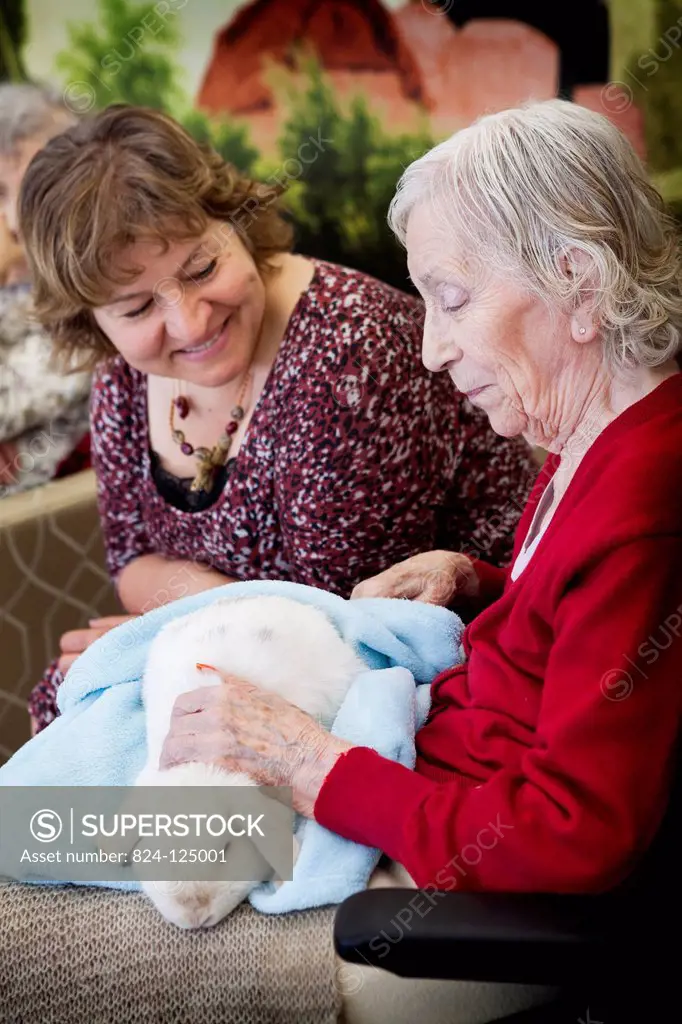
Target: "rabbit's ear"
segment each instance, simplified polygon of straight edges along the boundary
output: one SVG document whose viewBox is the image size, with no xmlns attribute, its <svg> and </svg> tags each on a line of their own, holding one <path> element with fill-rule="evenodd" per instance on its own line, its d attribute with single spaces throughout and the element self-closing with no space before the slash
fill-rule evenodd
<svg viewBox="0 0 682 1024">
<path fill-rule="evenodd" d="M 271 879 L 276 871 L 269 861 L 258 849 L 256 845 L 246 838 L 232 839 L 222 850 L 222 859 L 220 863 L 221 880 L 228 881 L 243 882 L 247 881 L 255 885 Z"/>
<path fill-rule="evenodd" d="M 255 820 L 262 813 L 261 828 L 252 828 L 248 840 L 241 839 L 234 841 L 234 845 L 245 843 L 245 854 L 247 858 L 249 846 L 254 857 L 254 868 L 263 860 L 269 865 L 270 871 L 267 877 L 282 881 L 291 879 L 295 860 L 298 855 L 298 844 L 294 835 L 295 815 L 291 807 L 268 795 L 268 787 L 250 789 L 248 796 L 248 805 Z M 249 878 L 248 872 L 244 877 Z"/>
<path fill-rule="evenodd" d="M 292 838 L 293 852 L 293 866 L 294 868 L 301 851 L 301 845 L 295 833 Z M 279 888 L 288 879 L 279 877 L 275 874 L 273 877 L 273 882 L 275 889 Z"/>
</svg>

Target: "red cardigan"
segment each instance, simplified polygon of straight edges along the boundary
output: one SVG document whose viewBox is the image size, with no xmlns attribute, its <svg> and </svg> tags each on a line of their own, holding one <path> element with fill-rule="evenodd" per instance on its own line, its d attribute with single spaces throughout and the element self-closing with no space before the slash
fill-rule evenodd
<svg viewBox="0 0 682 1024">
<path fill-rule="evenodd" d="M 465 629 L 466 664 L 446 671 L 433 681 L 431 714 L 417 737 L 418 760 L 414 773 L 362 746 L 343 754 L 325 780 L 314 809 L 320 824 L 350 839 L 379 848 L 405 866 L 418 885 L 449 889 L 528 891 L 600 891 L 624 880 L 653 838 L 666 806 L 682 708 L 682 374 L 677 374 L 619 416 L 595 440 L 578 469 L 525 571 L 513 583 L 508 572 L 478 563 L 485 587 L 500 596 Z M 539 497 L 559 462 L 550 456 L 540 475 L 518 528 L 515 555 L 523 542 Z"/>
</svg>

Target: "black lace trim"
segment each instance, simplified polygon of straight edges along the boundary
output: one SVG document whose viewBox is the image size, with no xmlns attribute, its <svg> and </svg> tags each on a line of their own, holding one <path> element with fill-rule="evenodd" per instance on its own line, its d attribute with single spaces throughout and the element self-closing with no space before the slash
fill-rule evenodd
<svg viewBox="0 0 682 1024">
<path fill-rule="evenodd" d="M 224 489 L 230 472 L 236 458 L 229 459 L 225 466 L 221 467 L 216 474 L 212 487 L 208 492 L 204 491 L 192 492 L 190 488 L 193 477 L 182 478 L 174 475 L 163 468 L 156 452 L 150 451 L 152 477 L 159 494 L 169 505 L 185 512 L 200 512 L 212 506 L 218 500 Z"/>
</svg>

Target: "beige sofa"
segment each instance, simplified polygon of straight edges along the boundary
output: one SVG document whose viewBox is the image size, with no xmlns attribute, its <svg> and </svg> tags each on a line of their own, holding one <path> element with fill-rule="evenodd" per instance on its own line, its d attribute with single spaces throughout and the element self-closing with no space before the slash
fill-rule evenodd
<svg viewBox="0 0 682 1024">
<path fill-rule="evenodd" d="M 86 625 L 88 619 L 99 614 L 115 614 L 121 610 L 106 572 L 97 512 L 94 472 L 86 471 L 0 501 L 0 764 L 29 738 L 29 721 L 26 709 L 27 696 L 58 649 L 59 636 L 68 629 Z"/>
</svg>

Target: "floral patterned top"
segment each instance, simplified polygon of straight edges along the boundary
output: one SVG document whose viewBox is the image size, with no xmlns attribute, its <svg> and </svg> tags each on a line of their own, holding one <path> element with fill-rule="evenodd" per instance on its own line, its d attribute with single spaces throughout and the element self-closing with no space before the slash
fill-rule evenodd
<svg viewBox="0 0 682 1024">
<path fill-rule="evenodd" d="M 98 480 L 99 503 L 109 570 L 114 579 L 130 561 L 148 552 L 204 564 L 241 580 L 275 578 L 316 586 L 347 597 L 355 584 L 416 553 L 436 548 L 466 551 L 502 565 L 510 558 L 514 531 L 537 470 L 526 443 L 495 436 L 485 416 L 456 391 L 447 375 L 427 372 L 420 359 L 423 312 L 421 301 L 355 270 L 316 260 L 313 279 L 295 307 L 276 359 L 223 488 L 213 504 L 200 511 L 184 511 L 164 500 L 155 481 L 153 453 L 149 450 L 145 377 L 118 357 L 104 364 L 94 378 L 91 413 L 92 453 Z M 46 710 L 38 687 L 31 708 L 43 721 Z M 182 575 L 170 599 L 183 596 Z"/>
</svg>

